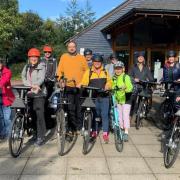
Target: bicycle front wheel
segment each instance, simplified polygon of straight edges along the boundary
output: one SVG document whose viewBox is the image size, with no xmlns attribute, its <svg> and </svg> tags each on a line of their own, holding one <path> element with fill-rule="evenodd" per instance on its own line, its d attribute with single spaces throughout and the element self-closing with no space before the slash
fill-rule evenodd
<svg viewBox="0 0 180 180">
<path fill-rule="evenodd" d="M 117 127 L 117 125 L 114 129 L 114 137 L 116 150 L 119 152 L 122 152 L 123 150 L 123 144 L 124 144 L 122 132 L 120 128 L 121 127 Z"/>
<path fill-rule="evenodd" d="M 56 118 L 57 124 L 57 139 L 58 149 L 58 153 L 60 156 L 64 155 L 65 143 L 66 128 L 65 121 L 65 114 L 63 109 L 62 109 L 58 111 L 57 114 Z"/>
<path fill-rule="evenodd" d="M 172 167 L 172 166 L 175 162 L 178 156 L 180 147 L 180 135 L 179 131 L 176 127 L 176 125 L 174 125 L 174 127 L 171 133 L 169 133 L 168 137 L 167 135 L 167 140 L 165 141 L 164 156 L 164 164 L 166 168 L 168 168 Z"/>
<path fill-rule="evenodd" d="M 91 145 L 90 140 L 91 142 L 91 136 L 90 138 L 91 134 L 92 119 L 92 115 L 91 112 L 89 112 L 85 114 L 84 121 L 84 127 L 83 142 L 83 154 L 85 154 L 89 153 Z"/>
<path fill-rule="evenodd" d="M 22 148 L 24 136 L 24 116 L 21 114 L 16 114 L 16 115 L 12 123 L 12 126 L 10 136 L 8 141 L 9 145 L 9 150 L 11 155 L 16 158 L 17 157 L 20 155 Z"/>
<path fill-rule="evenodd" d="M 164 101 L 161 105 L 159 110 L 160 122 L 162 126 L 161 128 L 170 129 L 171 125 L 172 125 L 172 121 L 174 113 L 173 106 L 171 102 L 166 100 L 167 101 Z"/>
</svg>

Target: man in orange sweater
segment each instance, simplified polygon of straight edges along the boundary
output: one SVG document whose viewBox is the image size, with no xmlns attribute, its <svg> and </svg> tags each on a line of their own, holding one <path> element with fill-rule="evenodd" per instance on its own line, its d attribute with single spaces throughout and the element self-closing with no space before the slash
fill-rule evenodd
<svg viewBox="0 0 180 180">
<path fill-rule="evenodd" d="M 69 124 L 73 131 L 78 131 L 81 129 L 82 125 L 81 114 L 80 109 L 80 93 L 78 88 L 77 87 L 81 81 L 84 74 L 88 67 L 86 60 L 83 56 L 77 53 L 77 47 L 75 42 L 74 41 L 70 41 L 67 45 L 67 49 L 68 53 L 66 53 L 61 56 L 59 64 L 57 70 L 57 74 L 60 80 L 63 76 L 67 79 L 66 90 L 67 95 L 70 102 L 71 103 L 68 108 L 69 114 Z"/>
</svg>

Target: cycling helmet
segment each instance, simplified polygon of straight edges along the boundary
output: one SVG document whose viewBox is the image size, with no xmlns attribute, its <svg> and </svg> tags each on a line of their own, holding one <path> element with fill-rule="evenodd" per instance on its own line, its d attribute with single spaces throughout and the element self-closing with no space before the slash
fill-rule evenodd
<svg viewBox="0 0 180 180">
<path fill-rule="evenodd" d="M 114 68 L 115 68 L 119 67 L 124 68 L 124 63 L 122 61 L 118 61 L 118 62 L 114 64 Z"/>
<path fill-rule="evenodd" d="M 84 54 L 84 56 L 91 55 L 92 55 L 92 50 L 88 49 L 85 49 Z"/>
<path fill-rule="evenodd" d="M 102 55 L 97 54 L 93 56 L 92 59 L 93 63 L 94 61 L 97 62 L 103 62 L 103 58 Z"/>
<path fill-rule="evenodd" d="M 171 57 L 175 57 L 176 56 L 176 52 L 172 50 L 171 49 L 168 53 L 168 58 Z"/>
<path fill-rule="evenodd" d="M 144 58 L 145 54 L 145 51 L 138 51 L 137 53 L 137 57 L 143 56 Z"/>
<path fill-rule="evenodd" d="M 39 50 L 35 48 L 31 48 L 28 52 L 28 57 L 33 57 L 31 56 L 40 57 L 40 51 Z"/>
<path fill-rule="evenodd" d="M 52 52 L 52 47 L 48 45 L 46 45 L 43 47 L 43 51 L 46 52 Z"/>
<path fill-rule="evenodd" d="M 117 58 L 116 54 L 111 54 L 109 57 L 110 60 L 114 58 L 117 59 Z"/>
</svg>

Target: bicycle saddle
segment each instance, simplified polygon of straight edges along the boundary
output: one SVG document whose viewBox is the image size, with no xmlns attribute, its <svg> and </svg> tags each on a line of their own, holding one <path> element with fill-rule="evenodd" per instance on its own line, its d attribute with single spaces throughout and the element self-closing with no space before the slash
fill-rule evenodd
<svg viewBox="0 0 180 180">
<path fill-rule="evenodd" d="M 26 90 L 30 90 L 32 88 L 29 86 L 20 85 L 16 85 L 11 87 L 14 89 Z"/>
</svg>

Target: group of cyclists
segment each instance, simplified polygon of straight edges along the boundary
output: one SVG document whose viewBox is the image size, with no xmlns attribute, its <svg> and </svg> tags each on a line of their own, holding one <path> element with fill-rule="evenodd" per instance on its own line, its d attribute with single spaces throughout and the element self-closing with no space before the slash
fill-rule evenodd
<svg viewBox="0 0 180 180">
<path fill-rule="evenodd" d="M 67 43 L 67 52 L 61 56 L 58 66 L 56 59 L 52 57 L 53 48 L 46 44 L 43 49 L 44 55 L 42 58 L 39 49 L 31 48 L 28 52 L 28 62 L 23 69 L 22 74 L 23 85 L 31 87 L 27 94 L 30 101 L 33 120 L 33 124 L 34 131 L 32 140 L 34 141 L 35 146 L 40 146 L 44 144 L 46 131 L 55 127 L 55 123 L 51 117 L 53 110 L 48 106 L 49 102 L 49 98 L 53 92 L 55 77 L 57 77 L 60 89 L 65 87 L 67 97 L 69 101 L 68 110 L 69 117 L 68 121 L 69 131 L 80 133 L 82 126 L 82 112 L 81 101 L 82 93 L 81 88 L 85 86 L 94 87 L 105 90 L 103 91 L 94 93 L 96 107 L 94 113 L 94 119 L 98 117 L 102 119 L 102 123 L 103 139 L 106 144 L 109 140 L 109 125 L 110 100 L 108 91 L 113 90 L 116 99 L 120 126 L 123 130 L 124 141 L 128 141 L 128 131 L 130 127 L 130 119 L 136 111 L 135 106 L 137 102 L 138 93 L 142 90 L 141 81 L 154 81 L 153 76 L 145 60 L 145 52 L 140 50 L 137 54 L 137 61 L 130 70 L 128 75 L 126 72 L 126 68 L 123 62 L 118 60 L 117 56 L 114 53 L 109 56 L 110 63 L 105 66 L 103 56 L 99 54 L 96 54 L 89 49 L 85 49 L 84 56 L 77 53 L 77 45 L 75 41 L 72 40 Z M 0 60 L 0 86 L 2 97 L 0 104 L 0 139 L 7 138 L 10 130 L 11 120 L 10 121 L 11 110 L 11 106 L 15 98 L 10 84 L 11 72 Z M 176 53 L 172 50 L 168 52 L 168 58 L 166 61 L 163 72 L 163 81 L 180 81 L 180 66 L 178 62 L 176 62 Z M 97 137 L 98 132 L 94 130 L 93 123 L 92 124 L 92 137 Z M 175 101 L 180 101 L 180 99 L 177 94 Z M 179 91 L 179 85 L 176 85 L 175 90 Z M 64 83 L 64 78 L 66 79 L 66 83 Z"/>
</svg>

